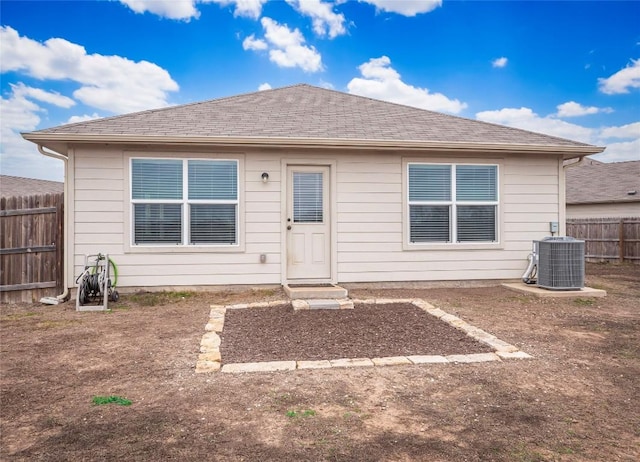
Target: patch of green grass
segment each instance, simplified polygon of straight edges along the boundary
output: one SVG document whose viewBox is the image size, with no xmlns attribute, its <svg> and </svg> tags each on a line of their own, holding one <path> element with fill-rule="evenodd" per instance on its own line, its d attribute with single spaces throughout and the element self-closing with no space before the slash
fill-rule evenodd
<svg viewBox="0 0 640 462">
<path fill-rule="evenodd" d="M 591 306 L 595 304 L 595 300 L 593 299 L 575 298 L 577 299 L 574 299 L 573 303 L 578 306 Z"/>
<path fill-rule="evenodd" d="M 92 400 L 93 404 L 97 405 L 116 404 L 122 406 L 130 406 L 132 403 L 132 401 L 120 396 L 112 395 L 110 396 L 94 396 Z"/>
<path fill-rule="evenodd" d="M 302 418 L 311 417 L 316 415 L 316 411 L 314 410 L 304 410 L 302 411 L 288 410 L 285 415 L 290 418 Z"/>
<path fill-rule="evenodd" d="M 40 313 L 32 312 L 27 312 L 23 313 L 16 313 L 7 315 L 6 318 L 10 320 L 16 320 L 21 319 L 26 317 L 30 317 L 38 315 Z"/>
<path fill-rule="evenodd" d="M 56 321 L 52 320 L 45 320 L 47 321 L 37 322 L 36 327 L 43 329 L 48 329 L 63 328 L 80 322 L 76 320 L 60 320 Z"/>
<path fill-rule="evenodd" d="M 270 297 L 275 295 L 278 293 L 278 289 L 274 288 L 253 288 L 251 293 L 255 296 L 260 297 Z"/>
<path fill-rule="evenodd" d="M 290 393 L 286 392 L 285 393 L 277 394 L 274 396 L 274 400 L 278 403 L 284 403 L 292 401 L 292 396 Z"/>
<path fill-rule="evenodd" d="M 512 451 L 510 455 L 512 461 L 525 462 L 544 462 L 545 460 L 544 456 L 537 451 L 533 451 L 527 448 L 524 444 L 520 444 L 517 448 Z"/>
<path fill-rule="evenodd" d="M 615 353 L 622 358 L 627 359 L 635 359 L 639 358 L 639 354 L 638 350 L 631 348 L 622 348 Z"/>
<path fill-rule="evenodd" d="M 530 304 L 533 300 L 533 298 L 525 295 L 516 295 L 514 296 L 505 297 L 500 301 L 504 300 L 508 302 L 516 302 L 522 304 Z"/>
</svg>

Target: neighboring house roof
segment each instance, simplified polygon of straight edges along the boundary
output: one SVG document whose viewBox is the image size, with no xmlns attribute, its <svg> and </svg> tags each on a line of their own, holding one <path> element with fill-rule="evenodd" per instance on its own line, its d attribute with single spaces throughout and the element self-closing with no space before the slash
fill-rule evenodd
<svg viewBox="0 0 640 462">
<path fill-rule="evenodd" d="M 292 86 L 206 101 L 65 125 L 23 134 L 26 139 L 44 145 L 48 142 L 114 142 L 182 144 L 272 145 L 346 147 L 386 147 L 468 149 L 481 147 L 507 150 L 518 146 L 521 150 L 587 154 L 601 152 L 604 148 L 532 132 L 434 112 L 301 84 Z"/>
<path fill-rule="evenodd" d="M 60 182 L 36 179 L 19 177 L 4 175 L 0 175 L 0 197 L 25 196 L 44 194 L 56 194 L 63 193 L 64 183 Z"/>
<path fill-rule="evenodd" d="M 580 204 L 626 202 L 640 202 L 640 161 L 634 161 L 611 163 L 594 162 L 589 159 L 585 163 L 578 166 L 566 168 L 566 204 Z M 635 190 L 635 194 L 629 194 Z"/>
</svg>

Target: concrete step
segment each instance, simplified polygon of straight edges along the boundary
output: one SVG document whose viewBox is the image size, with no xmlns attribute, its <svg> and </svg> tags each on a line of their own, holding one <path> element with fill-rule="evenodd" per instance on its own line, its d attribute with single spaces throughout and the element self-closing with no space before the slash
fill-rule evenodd
<svg viewBox="0 0 640 462">
<path fill-rule="evenodd" d="M 285 292 L 290 299 L 342 299 L 347 298 L 348 292 L 346 289 L 336 285 L 287 285 L 283 286 Z"/>
<path fill-rule="evenodd" d="M 353 301 L 345 298 L 346 299 L 308 299 L 304 300 L 300 299 L 292 299 L 292 305 L 295 311 L 302 310 L 326 310 L 324 309 L 334 310 L 353 309 L 354 305 Z"/>
</svg>

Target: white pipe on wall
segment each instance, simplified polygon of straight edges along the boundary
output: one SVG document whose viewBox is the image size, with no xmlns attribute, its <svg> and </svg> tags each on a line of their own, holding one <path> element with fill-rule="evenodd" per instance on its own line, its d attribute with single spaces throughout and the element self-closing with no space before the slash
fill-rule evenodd
<svg viewBox="0 0 640 462">
<path fill-rule="evenodd" d="M 69 296 L 69 288 L 67 271 L 68 267 L 68 259 L 66 256 L 68 249 L 67 245 L 68 241 L 68 224 L 66 219 L 68 211 L 68 188 L 67 173 L 68 157 L 60 153 L 51 151 L 45 151 L 41 144 L 37 145 L 38 150 L 42 155 L 63 161 L 64 165 L 64 176 L 65 174 L 63 190 L 64 217 L 63 236 L 64 247 L 63 258 L 63 278 L 64 292 L 54 297 L 45 297 L 40 300 L 42 303 L 49 304 L 56 304 L 68 300 Z"/>
</svg>

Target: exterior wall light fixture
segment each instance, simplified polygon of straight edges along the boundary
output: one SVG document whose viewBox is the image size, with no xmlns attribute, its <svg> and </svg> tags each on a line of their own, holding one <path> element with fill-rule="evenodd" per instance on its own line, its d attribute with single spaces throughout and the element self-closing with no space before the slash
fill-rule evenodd
<svg viewBox="0 0 640 462">
<path fill-rule="evenodd" d="M 269 178 L 269 174 L 267 172 L 263 172 L 261 176 L 263 183 L 267 183 Z"/>
</svg>

